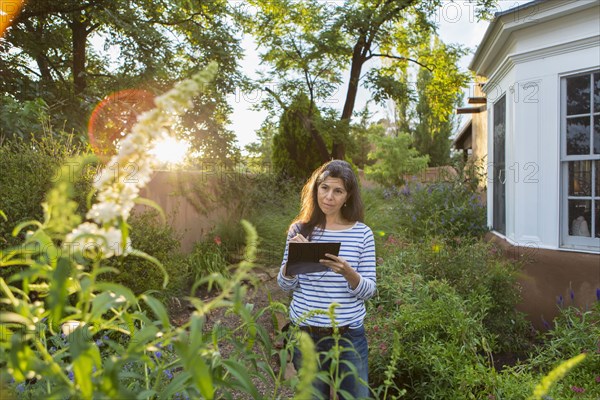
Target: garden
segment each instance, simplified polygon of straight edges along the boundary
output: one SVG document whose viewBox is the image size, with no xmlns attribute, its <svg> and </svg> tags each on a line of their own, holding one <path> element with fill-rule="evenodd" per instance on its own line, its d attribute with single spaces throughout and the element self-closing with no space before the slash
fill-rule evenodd
<svg viewBox="0 0 600 400">
<path fill-rule="evenodd" d="M 440 0 L 376 1 L 265 0 L 192 2 L 186 0 L 72 1 L 0 1 L 0 387 L 0 399 L 310 399 L 315 377 L 341 388 L 339 331 L 333 330 L 334 346 L 325 354 L 316 354 L 314 341 L 294 328 L 285 330 L 291 298 L 278 287 L 277 279 L 290 222 L 299 214 L 301 184 L 316 167 L 332 159 L 346 159 L 360 176 L 366 223 L 374 232 L 377 258 L 377 292 L 366 304 L 365 330 L 369 343 L 369 397 L 377 399 L 589 400 L 600 398 L 600 288 L 596 288 L 596 301 L 582 306 L 574 291 L 556 301 L 557 317 L 537 331 L 517 306 L 522 302 L 521 272 L 528 259 L 515 260 L 487 238 L 488 231 L 479 160 L 467 163 L 451 152 L 451 136 L 458 128 L 455 111 L 462 103 L 462 91 L 475 78 L 458 66 L 470 50 L 459 44 L 446 43 L 439 34 L 440 12 L 449 3 Z M 190 233 L 174 227 L 181 210 L 166 210 L 143 193 L 150 183 L 164 170 L 194 172 L 189 186 L 168 195 L 184 198 L 195 211 L 193 224 L 209 226 L 185 252 L 181 245 Z M 239 148 L 235 135 L 250 129 L 239 103 L 267 114 L 256 133 L 258 141 Z M 496 1 L 474 0 L 467 5 L 477 21 L 493 16 Z M 253 45 L 262 70 L 252 77 L 241 65 Z M 418 174 L 428 167 L 453 171 L 436 179 L 422 181 Z M 302 353 L 302 368 L 294 371 L 291 358 L 295 347 Z M 392 105 L 392 114 L 378 120 L 374 109 Z M 318 371 L 319 355 L 330 361 L 330 370 Z M 244 127 L 231 128 L 239 113 Z M 326 313 L 334 319 L 335 302 Z M 363 105 L 360 92 L 369 93 Z"/>
<path fill-rule="evenodd" d="M 156 98 L 156 108 L 141 115 L 139 121 L 112 160 L 120 167 L 134 161 L 140 168 L 135 180 L 127 180 L 111 173 L 82 148 L 63 143 L 51 135 L 29 141 L 8 141 L 1 145 L 3 220 L 16 215 L 24 221 L 13 227 L 2 224 L 0 357 L 2 398 L 207 398 L 254 399 L 307 398 L 317 369 L 313 343 L 303 335 L 284 338 L 279 321 L 286 315 L 289 299 L 266 289 L 260 275 L 274 276 L 278 268 L 276 252 L 283 252 L 287 224 L 298 211 L 298 184 L 268 173 L 246 181 L 223 182 L 220 195 L 242 200 L 189 255 L 177 253 L 178 234 L 169 227 L 158 206 L 155 212 L 131 214 L 138 192 L 153 174 L 146 147 L 176 114 L 189 107 L 191 98 L 216 74 L 214 65 Z M 548 332 L 534 332 L 523 315 L 514 309 L 519 300 L 518 274 L 520 265 L 508 260 L 484 238 L 486 222 L 475 184 L 460 174 L 456 178 L 425 184 L 410 181 L 401 187 L 362 189 L 366 205 L 366 221 L 377 235 L 378 293 L 368 304 L 367 333 L 370 343 L 370 385 L 372 397 L 383 399 L 591 399 L 600 396 L 600 300 L 584 309 L 569 306 L 569 298 L 557 305 L 561 311 Z M 291 377 L 284 374 L 293 344 L 299 346 L 305 358 L 303 368 Z M 187 313 L 176 312 L 181 301 L 188 304 Z M 254 303 L 259 292 L 269 300 Z M 333 386 L 339 384 L 333 372 L 329 378 Z M 336 349 L 329 355 L 335 365 Z"/>
</svg>

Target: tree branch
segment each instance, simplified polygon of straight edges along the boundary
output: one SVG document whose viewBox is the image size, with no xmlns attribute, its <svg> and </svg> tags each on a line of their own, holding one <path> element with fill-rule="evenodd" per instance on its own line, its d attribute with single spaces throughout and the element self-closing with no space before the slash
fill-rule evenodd
<svg viewBox="0 0 600 400">
<path fill-rule="evenodd" d="M 67 7 L 61 7 L 53 4 L 54 7 L 47 7 L 46 9 L 36 10 L 30 10 L 26 5 L 20 14 L 16 18 L 14 23 L 21 22 L 29 19 L 33 17 L 45 16 L 49 14 L 53 14 L 64 13 L 66 14 L 79 11 L 82 11 L 95 4 L 95 0 L 87 3 L 81 4 L 77 6 Z M 52 4 L 49 1 L 48 4 Z"/>
<path fill-rule="evenodd" d="M 194 17 L 201 15 L 208 19 L 204 12 L 196 12 L 191 14 L 188 18 L 183 19 L 174 21 L 163 21 L 158 19 L 142 20 L 140 21 L 144 23 L 157 24 L 165 26 L 173 26 L 181 24 L 187 22 L 194 21 Z"/>
<path fill-rule="evenodd" d="M 273 97 L 278 103 L 282 108 L 285 112 L 287 110 L 287 106 L 285 104 L 277 94 L 268 87 L 266 86 L 265 85 L 264 89 L 267 93 L 271 94 Z"/>
<path fill-rule="evenodd" d="M 396 56 L 389 54 L 388 54 L 371 53 L 366 59 L 368 60 L 374 57 L 381 57 L 395 59 L 405 61 L 409 61 L 414 63 L 424 68 L 425 68 L 431 72 L 433 72 L 433 69 L 427 65 L 423 64 L 420 62 L 416 60 L 409 58 L 400 56 Z"/>
</svg>

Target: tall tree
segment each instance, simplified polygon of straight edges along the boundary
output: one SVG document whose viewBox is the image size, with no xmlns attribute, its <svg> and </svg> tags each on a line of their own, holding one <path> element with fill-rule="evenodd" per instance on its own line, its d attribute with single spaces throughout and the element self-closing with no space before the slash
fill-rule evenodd
<svg viewBox="0 0 600 400">
<path fill-rule="evenodd" d="M 330 100 L 342 80 L 342 72 L 348 71 L 349 75 L 343 107 L 337 115 L 340 127 L 344 127 L 345 133 L 335 137 L 330 149 L 325 147 L 325 142 L 318 138 L 323 134 L 317 130 L 312 132 L 317 144 L 322 161 L 332 158 L 344 158 L 349 128 L 361 82 L 365 77 L 365 67 L 372 59 L 386 59 L 392 62 L 381 68 L 373 65 L 366 84 L 383 99 L 400 90 L 400 82 L 394 80 L 392 70 L 409 62 L 435 71 L 437 60 L 420 53 L 422 46 L 414 46 L 435 31 L 436 27 L 431 20 L 436 9 L 442 4 L 442 0 L 381 0 L 377 1 L 355 0 L 336 3 L 307 0 L 299 2 L 291 0 L 249 0 L 255 7 L 256 14 L 246 22 L 260 44 L 265 50 L 261 55 L 263 61 L 272 67 L 272 71 L 262 83 L 278 78 L 277 101 L 266 100 L 264 106 L 272 109 L 286 99 L 290 100 L 299 89 L 309 94 L 310 101 L 315 104 L 323 102 L 322 109 L 331 108 L 325 101 Z M 495 0 L 473 0 L 481 16 L 489 10 Z M 431 99 L 437 113 L 446 113 L 450 111 L 435 103 L 437 96 Z"/>
<path fill-rule="evenodd" d="M 198 101 L 198 105 L 182 123 L 188 133 L 201 138 L 209 129 L 215 140 L 224 140 L 229 145 L 233 142 L 231 133 L 223 131 L 230 111 L 225 99 L 226 93 L 232 92 L 241 78 L 236 66 L 241 53 L 236 27 L 231 23 L 231 11 L 226 0 L 200 2 L 155 0 L 29 0 L 0 41 L 0 97 L 10 97 L 18 101 L 28 101 L 41 97 L 48 105 L 56 124 L 84 131 L 92 106 L 109 93 L 132 87 L 157 93 L 211 60 L 216 60 L 220 66 L 215 90 L 209 92 Z M 219 138 L 220 132 L 225 132 L 224 138 Z"/>
<path fill-rule="evenodd" d="M 319 117 L 318 110 L 310 109 L 310 102 L 307 96 L 301 93 L 297 96 L 289 107 L 283 112 L 279 125 L 279 131 L 273 138 L 273 149 L 272 153 L 274 170 L 278 173 L 291 178 L 302 180 L 306 180 L 310 175 L 312 171 L 318 167 L 321 163 L 319 156 L 314 150 L 315 146 L 314 140 L 310 133 L 311 127 L 311 118 L 315 119 Z"/>
<path fill-rule="evenodd" d="M 436 68 L 432 70 L 421 67 L 410 69 L 404 69 L 400 68 L 395 71 L 392 79 L 396 79 L 400 88 L 399 93 L 393 91 L 388 94 L 396 106 L 396 127 L 398 133 L 406 133 L 413 137 L 413 145 L 421 154 L 429 156 L 429 166 L 435 166 L 446 165 L 449 161 L 451 143 L 449 138 L 455 127 L 455 119 L 453 111 L 460 103 L 462 99 L 462 93 L 461 88 L 467 85 L 470 76 L 465 72 L 460 71 L 458 67 L 458 60 L 467 52 L 459 47 L 445 44 L 435 35 L 423 36 L 420 46 L 423 59 L 436 59 Z M 406 82 L 413 80 L 412 76 L 416 76 L 416 83 L 408 86 L 408 96 L 404 93 Z"/>
</svg>

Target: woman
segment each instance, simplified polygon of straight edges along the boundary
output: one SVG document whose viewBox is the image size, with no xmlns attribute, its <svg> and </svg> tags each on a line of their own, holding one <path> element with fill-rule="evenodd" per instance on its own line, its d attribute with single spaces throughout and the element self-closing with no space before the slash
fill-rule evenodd
<svg viewBox="0 0 600 400">
<path fill-rule="evenodd" d="M 341 242 L 339 256 L 329 255 L 319 262 L 328 267 L 329 271 L 291 276 L 286 275 L 288 248 L 287 243 L 278 279 L 279 286 L 286 291 L 294 291 L 290 307 L 290 318 L 293 324 L 310 334 L 319 352 L 326 352 L 334 345 L 332 322 L 327 314 L 313 311 L 327 311 L 332 302 L 340 304 L 335 310 L 335 323 L 341 335 L 340 345 L 345 348 L 340 354 L 339 376 L 343 378 L 340 388 L 356 398 L 369 397 L 368 382 L 368 348 L 363 325 L 365 314 L 365 301 L 374 295 L 376 288 L 375 257 L 374 237 L 371 229 L 362 222 L 364 212 L 357 179 L 349 163 L 339 160 L 333 160 L 319 167 L 312 175 L 303 188 L 300 214 L 289 230 L 287 242 Z M 315 388 L 325 399 L 329 398 L 329 385 L 318 378 L 314 383 Z M 301 361 L 299 351 L 295 349 L 294 364 L 297 370 Z M 320 369 L 328 372 L 329 364 L 322 355 Z M 354 366 L 357 374 L 349 373 L 348 363 Z"/>
</svg>

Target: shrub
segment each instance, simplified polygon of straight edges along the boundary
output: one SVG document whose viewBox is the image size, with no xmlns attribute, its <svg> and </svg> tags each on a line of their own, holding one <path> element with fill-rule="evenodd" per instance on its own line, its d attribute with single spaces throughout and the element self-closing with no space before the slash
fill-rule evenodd
<svg viewBox="0 0 600 400">
<path fill-rule="evenodd" d="M 42 202 L 46 193 L 57 179 L 57 170 L 68 158 L 86 152 L 83 147 L 75 143 L 72 135 L 57 137 L 50 132 L 46 131 L 38 138 L 32 137 L 28 140 L 17 138 L 0 143 L 0 205 L 0 209 L 6 214 L 7 222 L 0 218 L 0 245 L 7 246 L 19 244 L 23 237 L 12 238 L 12 230 L 19 223 L 30 219 L 41 220 L 43 216 Z M 79 209 L 83 214 L 86 196 L 89 191 L 93 177 L 93 169 L 88 169 L 86 174 L 75 183 L 75 199 L 80 205 Z"/>
<path fill-rule="evenodd" d="M 517 374 L 521 376 L 533 376 L 537 380 L 562 362 L 583 353 L 587 354 L 586 358 L 563 378 L 553 386 L 549 393 L 550 398 L 563 399 L 584 399 L 600 398 L 600 300 L 587 309 L 581 309 L 573 306 L 561 307 L 560 314 L 554 319 L 554 328 L 543 334 L 541 338 L 541 343 L 534 348 L 526 362 L 517 366 L 502 375 Z M 499 385 L 498 392 L 506 391 L 504 385 Z M 529 390 L 533 390 L 535 384 L 530 382 Z"/>
<path fill-rule="evenodd" d="M 420 274 L 425 280 L 443 280 L 453 287 L 462 298 L 471 299 L 479 296 L 489 299 L 489 307 L 482 320 L 488 332 L 498 337 L 498 341 L 492 341 L 493 351 L 523 351 L 528 344 L 527 337 L 530 328 L 522 313 L 516 311 L 515 306 L 520 302 L 520 291 L 516 276 L 520 268 L 519 264 L 512 263 L 496 254 L 492 245 L 481 240 L 463 240 L 458 244 L 453 240 L 447 240 L 432 238 L 425 238 L 422 243 L 413 243 L 403 249 L 398 249 L 392 236 L 388 241 L 388 246 L 396 247 L 396 254 L 389 259 L 403 272 Z"/>
<path fill-rule="evenodd" d="M 395 367 L 394 384 L 401 389 L 406 389 L 406 397 L 412 399 L 461 399 L 471 392 L 477 399 L 488 395 L 484 376 L 489 373 L 489 343 L 492 339 L 482 323 L 490 304 L 490 299 L 480 295 L 465 301 L 447 282 L 435 280 L 428 281 L 419 275 L 403 273 L 395 261 L 390 261 L 380 267 L 379 275 L 386 277 L 379 282 L 379 296 L 371 302 L 370 317 L 365 321 L 369 331 L 371 376 L 372 383 L 376 386 L 383 384 L 384 375 L 394 354 Z M 393 348 L 390 338 L 391 331 L 400 335 Z"/>
<path fill-rule="evenodd" d="M 190 279 L 190 273 L 184 257 L 179 254 L 180 237 L 171 226 L 162 222 L 157 211 L 152 210 L 132 215 L 129 221 L 131 226 L 130 235 L 133 247 L 147 254 L 150 254 L 163 264 L 171 280 L 167 289 L 170 293 L 179 293 L 187 286 Z M 102 279 L 108 281 L 113 281 L 130 289 L 134 294 L 138 295 L 150 290 L 161 290 L 163 280 L 163 272 L 153 263 L 139 257 L 109 258 L 108 263 L 119 270 L 119 273 L 105 275 Z"/>
<path fill-rule="evenodd" d="M 61 164 L 74 155 L 86 153 L 83 147 L 74 142 L 74 135 L 57 136 L 48 131 L 44 131 L 38 138 L 33 136 L 28 140 L 14 138 L 0 143 L 0 210 L 6 218 L 0 217 L 0 246 L 15 246 L 22 242 L 26 231 L 22 231 L 16 238 L 12 236 L 13 229 L 21 222 L 32 220 L 42 221 L 43 217 L 43 211 L 42 204 L 45 199 L 45 195 L 50 188 L 58 179 Z M 85 212 L 86 197 L 90 190 L 95 171 L 91 164 L 80 177 L 70 176 L 74 191 L 74 199 L 78 205 L 77 210 L 82 217 Z M 14 267 L 0 268 L 0 277 L 6 277 L 22 268 L 14 265 Z"/>
<path fill-rule="evenodd" d="M 417 183 L 404 186 L 400 191 L 391 189 L 386 192 L 387 197 L 396 198 L 396 206 L 394 210 L 397 214 L 398 228 L 405 238 L 417 241 L 421 238 L 431 236 L 451 238 L 458 237 L 478 237 L 487 231 L 486 208 L 481 202 L 478 194 L 472 190 L 470 186 L 459 181 L 455 180 L 450 182 L 441 182 L 422 185 Z"/>
</svg>

